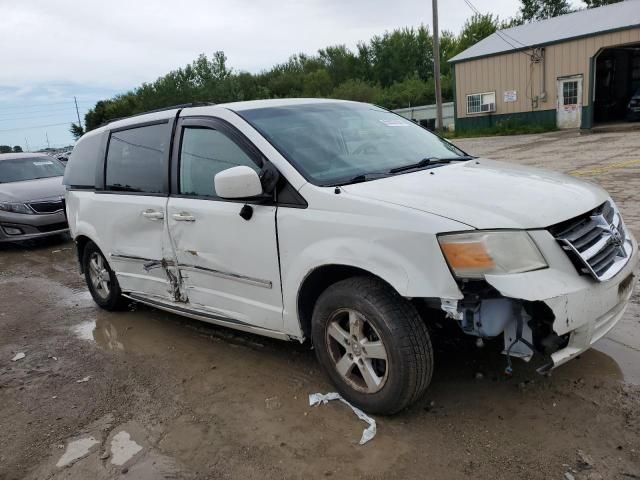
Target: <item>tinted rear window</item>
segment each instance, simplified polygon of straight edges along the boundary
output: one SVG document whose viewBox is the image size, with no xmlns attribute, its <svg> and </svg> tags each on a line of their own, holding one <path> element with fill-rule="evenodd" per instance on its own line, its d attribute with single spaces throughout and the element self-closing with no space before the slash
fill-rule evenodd
<svg viewBox="0 0 640 480">
<path fill-rule="evenodd" d="M 159 124 L 112 132 L 109 143 L 106 164 L 106 184 L 107 190 L 149 193 L 165 193 L 165 180 L 167 172 L 164 161 L 170 134 L 167 123 Z"/>
<path fill-rule="evenodd" d="M 70 156 L 65 171 L 64 180 L 64 184 L 72 187 L 87 188 L 91 188 L 95 187 L 96 173 L 97 164 L 103 165 L 104 155 L 104 141 L 106 133 L 102 132 L 96 133 L 93 132 L 82 137 L 75 146 Z"/>
<path fill-rule="evenodd" d="M 64 175 L 64 166 L 57 160 L 51 157 L 45 156 L 38 157 L 0 160 L 0 183 L 8 183 L 60 176 Z"/>
</svg>

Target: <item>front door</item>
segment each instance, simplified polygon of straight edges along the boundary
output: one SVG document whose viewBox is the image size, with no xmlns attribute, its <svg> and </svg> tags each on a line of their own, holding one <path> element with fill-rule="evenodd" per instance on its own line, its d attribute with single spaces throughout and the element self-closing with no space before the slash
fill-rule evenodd
<svg viewBox="0 0 640 480">
<path fill-rule="evenodd" d="M 260 172 L 261 156 L 249 142 L 229 125 L 214 119 L 185 118 L 179 121 L 174 144 L 174 172 L 173 191 L 168 203 L 167 214 L 168 225 L 189 306 L 208 313 L 220 320 L 250 325 L 272 330 L 282 330 L 282 301 L 276 233 L 276 205 L 257 202 L 228 201 L 217 197 L 214 187 L 214 175 L 225 169 L 244 164 Z M 239 215 L 244 206 L 252 211 L 251 217 Z"/>
<path fill-rule="evenodd" d="M 557 128 L 580 128 L 581 124 L 582 104 L 582 88 L 583 78 L 581 74 L 576 76 L 564 77 L 558 78 L 557 83 Z"/>
</svg>

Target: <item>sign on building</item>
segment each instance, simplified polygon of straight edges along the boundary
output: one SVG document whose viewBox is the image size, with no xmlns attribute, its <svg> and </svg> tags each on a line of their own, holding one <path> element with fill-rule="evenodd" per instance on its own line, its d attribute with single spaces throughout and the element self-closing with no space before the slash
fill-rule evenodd
<svg viewBox="0 0 640 480">
<path fill-rule="evenodd" d="M 508 91 L 504 91 L 503 100 L 505 103 L 516 102 L 517 100 L 517 92 L 514 90 L 510 90 Z"/>
</svg>

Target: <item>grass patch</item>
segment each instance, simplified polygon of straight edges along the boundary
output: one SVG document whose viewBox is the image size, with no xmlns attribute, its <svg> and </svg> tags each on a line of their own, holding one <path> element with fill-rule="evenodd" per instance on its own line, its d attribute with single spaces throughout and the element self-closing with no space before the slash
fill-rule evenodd
<svg viewBox="0 0 640 480">
<path fill-rule="evenodd" d="M 486 128 L 471 129 L 467 129 L 460 131 L 443 132 L 444 138 L 467 138 L 474 137 L 495 136 L 533 134 L 543 133 L 557 130 L 555 123 L 525 123 L 514 120 L 505 120 L 497 122 L 494 126 Z"/>
</svg>

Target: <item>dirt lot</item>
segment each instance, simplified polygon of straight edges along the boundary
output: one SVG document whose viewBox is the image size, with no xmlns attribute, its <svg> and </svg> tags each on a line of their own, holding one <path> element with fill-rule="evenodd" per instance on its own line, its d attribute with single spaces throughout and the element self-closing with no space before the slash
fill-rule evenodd
<svg viewBox="0 0 640 480">
<path fill-rule="evenodd" d="M 637 290 L 621 324 L 593 350 L 544 378 L 534 372 L 535 365 L 516 364 L 513 378 L 504 377 L 505 361 L 494 344 L 478 350 L 467 339 L 435 337 L 437 370 L 427 396 L 411 409 L 393 417 L 378 417 L 378 435 L 364 447 L 357 444 L 365 425 L 345 406 L 335 402 L 317 407 L 308 407 L 308 394 L 332 391 L 308 345 L 289 344 L 233 332 L 135 305 L 129 312 L 113 314 L 96 309 L 77 270 L 71 242 L 58 239 L 30 245 L 0 245 L 0 479 L 215 478 L 302 478 L 565 479 L 640 479 L 640 294 Z M 598 182 L 611 192 L 636 236 L 640 236 L 640 133 L 588 134 L 565 133 L 458 141 L 470 153 L 557 169 Z M 75 450 L 89 455 L 61 467 Z M 10 361 L 19 352 L 25 352 L 23 360 Z"/>
</svg>

